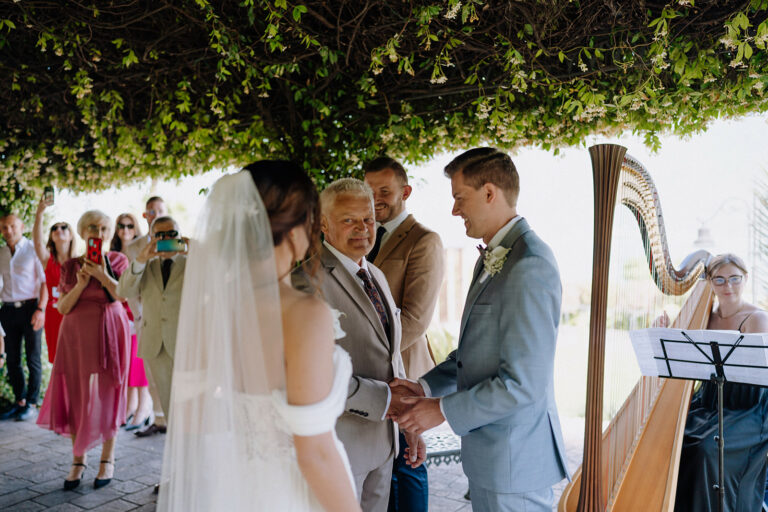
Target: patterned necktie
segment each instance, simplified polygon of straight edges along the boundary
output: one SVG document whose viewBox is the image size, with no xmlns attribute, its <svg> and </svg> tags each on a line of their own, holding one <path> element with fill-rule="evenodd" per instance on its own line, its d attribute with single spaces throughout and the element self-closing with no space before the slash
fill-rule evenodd
<svg viewBox="0 0 768 512">
<path fill-rule="evenodd" d="M 169 258 L 162 261 L 161 271 L 163 283 L 163 288 L 165 288 L 169 278 L 173 261 L 171 258 Z"/>
<path fill-rule="evenodd" d="M 370 252 L 366 258 L 368 261 L 373 262 L 378 254 L 383 236 L 387 232 L 383 225 L 377 228 L 376 237 L 374 245 Z"/>
<path fill-rule="evenodd" d="M 390 335 L 390 330 L 389 323 L 385 307 L 377 289 L 374 285 L 366 270 L 361 268 L 358 272 L 357 275 L 363 282 L 364 289 L 375 309 L 381 322 L 387 337 Z"/>
</svg>

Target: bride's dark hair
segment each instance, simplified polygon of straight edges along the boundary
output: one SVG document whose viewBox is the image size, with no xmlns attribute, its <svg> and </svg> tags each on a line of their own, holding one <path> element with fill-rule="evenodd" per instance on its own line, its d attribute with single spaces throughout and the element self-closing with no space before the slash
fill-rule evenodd
<svg viewBox="0 0 768 512">
<path fill-rule="evenodd" d="M 304 225 L 310 243 L 307 258 L 317 253 L 320 246 L 320 222 L 318 194 L 315 185 L 304 170 L 296 163 L 284 160 L 261 160 L 248 165 L 243 169 L 249 171 L 265 206 L 270 222 L 274 246 L 279 245 L 290 230 L 299 225 Z"/>
</svg>

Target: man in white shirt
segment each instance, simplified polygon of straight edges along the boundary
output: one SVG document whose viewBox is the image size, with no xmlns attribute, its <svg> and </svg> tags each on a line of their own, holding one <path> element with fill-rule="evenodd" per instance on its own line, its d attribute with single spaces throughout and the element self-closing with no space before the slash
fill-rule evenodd
<svg viewBox="0 0 768 512">
<path fill-rule="evenodd" d="M 374 239 L 374 211 L 372 190 L 359 179 L 345 178 L 332 183 L 321 193 L 321 226 L 325 239 L 320 255 L 320 279 L 313 283 L 302 273 L 294 273 L 294 287 L 311 292 L 313 285 L 318 285 L 323 299 L 333 308 L 343 313 L 338 320 L 345 335 L 336 342 L 350 354 L 353 368 L 345 410 L 336 423 L 336 433 L 346 448 L 362 508 L 366 512 L 387 512 L 393 462 L 398 446 L 397 429 L 389 417 L 402 411 L 400 389 L 390 390 L 387 383 L 393 378 L 405 376 L 399 349 L 401 333 L 399 312 L 392 297 L 385 277 L 381 271 L 366 261 L 365 255 L 370 252 Z M 413 462 L 420 464 L 427 454 L 422 448 L 422 457 Z M 415 449 L 417 437 L 410 437 Z"/>
<path fill-rule="evenodd" d="M 41 382 L 41 341 L 44 322 L 44 310 L 47 304 L 48 296 L 43 268 L 35 252 L 32 242 L 23 236 L 24 224 L 17 215 L 10 213 L 0 218 L 0 231 L 6 243 L 0 250 L 0 275 L 2 279 L 0 321 L 6 332 L 5 340 L 9 381 L 14 392 L 15 404 L 11 409 L 0 415 L 0 419 L 27 420 L 35 415 Z M 23 338 L 29 376 L 26 384 L 22 366 L 22 340 Z"/>
</svg>

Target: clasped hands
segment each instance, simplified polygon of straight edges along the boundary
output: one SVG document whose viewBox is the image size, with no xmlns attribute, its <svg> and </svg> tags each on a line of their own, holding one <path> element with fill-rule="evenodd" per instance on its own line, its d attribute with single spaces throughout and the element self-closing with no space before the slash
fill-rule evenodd
<svg viewBox="0 0 768 512">
<path fill-rule="evenodd" d="M 389 409 L 386 416 L 398 423 L 401 429 L 405 431 L 405 436 L 409 446 L 406 450 L 407 463 L 413 467 L 419 466 L 410 463 L 414 460 L 412 448 L 415 442 L 418 447 L 415 460 L 422 460 L 422 446 L 426 458 L 426 448 L 421 435 L 425 431 L 441 424 L 445 419 L 440 408 L 439 399 L 426 397 L 424 390 L 418 382 L 397 378 L 389 383 L 392 396 Z"/>
</svg>

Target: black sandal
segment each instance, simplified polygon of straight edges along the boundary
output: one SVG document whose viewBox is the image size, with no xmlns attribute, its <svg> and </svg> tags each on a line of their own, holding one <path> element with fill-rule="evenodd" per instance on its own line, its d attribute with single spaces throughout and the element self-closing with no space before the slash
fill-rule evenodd
<svg viewBox="0 0 768 512">
<path fill-rule="evenodd" d="M 80 485 L 84 471 L 81 473 L 81 477 L 76 480 L 69 480 L 65 479 L 64 482 L 64 487 L 63 485 L 64 490 L 72 490 L 76 488 Z M 84 463 L 72 463 L 72 466 L 80 466 L 86 468 L 88 466 Z"/>
<path fill-rule="evenodd" d="M 95 478 L 94 483 L 94 488 L 97 489 L 101 488 L 105 486 L 111 482 L 112 478 L 108 478 L 104 479 Z M 101 460 L 99 464 L 112 464 L 114 467 L 114 461 L 105 460 Z"/>
</svg>

